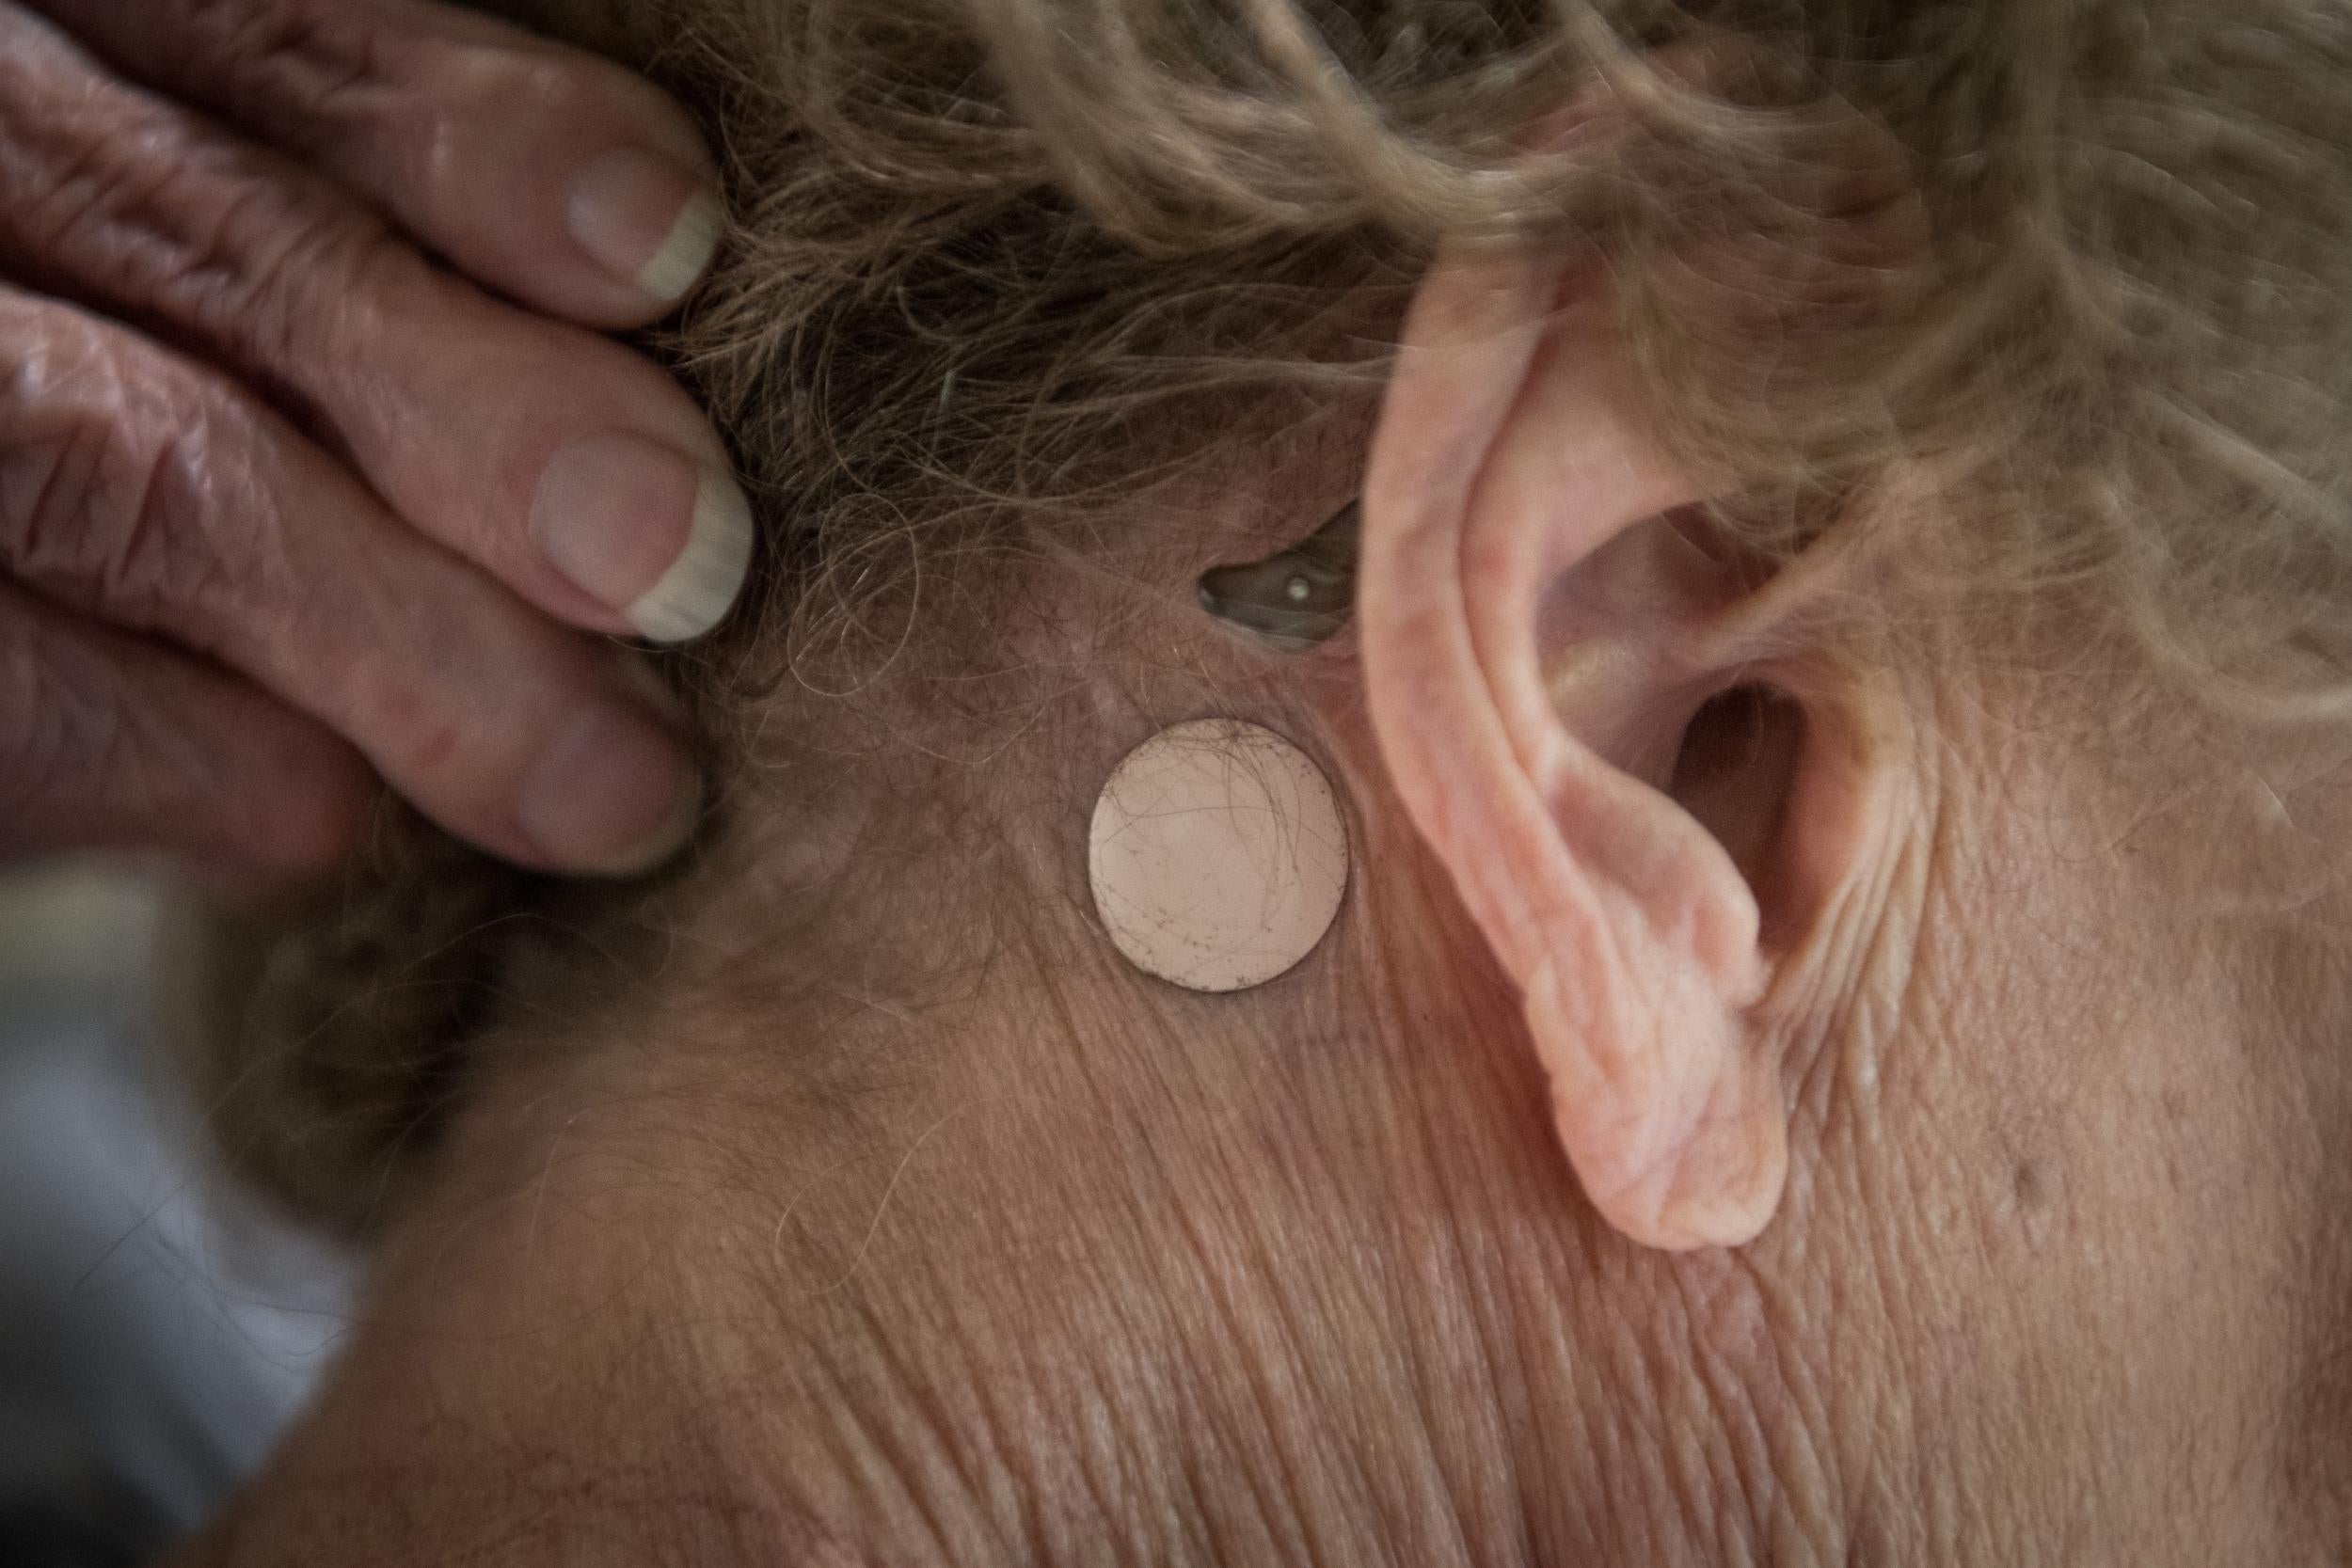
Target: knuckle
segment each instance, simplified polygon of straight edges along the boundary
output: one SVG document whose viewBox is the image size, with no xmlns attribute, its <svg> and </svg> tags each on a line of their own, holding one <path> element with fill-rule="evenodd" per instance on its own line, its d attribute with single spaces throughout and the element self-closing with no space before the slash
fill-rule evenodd
<svg viewBox="0 0 2352 1568">
<path fill-rule="evenodd" d="M 0 388 L 0 555 L 11 576 L 77 604 L 149 628 L 182 625 L 191 609 L 205 607 L 236 591 L 225 557 L 240 553 L 259 565 L 259 549 L 236 550 L 223 529 L 256 524 L 267 509 L 236 503 L 253 499 L 250 420 L 225 396 L 184 371 L 60 307 L 0 312 L 0 361 L 10 372 Z"/>
<path fill-rule="evenodd" d="M 388 289 L 424 267 L 421 260 L 377 220 L 302 184 L 254 182 L 225 195 L 211 229 L 183 260 L 180 286 L 187 314 L 207 319 L 212 329 L 247 362 L 290 382 L 318 356 L 338 352 L 344 330 Z"/>
<path fill-rule="evenodd" d="M 206 40 L 208 56 L 220 61 L 232 95 L 263 119 L 285 127 L 329 131 L 366 112 L 377 90 L 393 83 L 381 26 L 363 10 L 342 0 L 180 0 L 181 14 L 192 36 Z"/>
<path fill-rule="evenodd" d="M 150 230 L 175 242 L 146 254 L 160 272 L 151 285 L 164 314 L 193 325 L 224 345 L 249 369 L 262 369 L 283 383 L 295 380 L 311 358 L 336 351 L 342 330 L 396 269 L 424 264 L 376 218 L 339 197 L 313 176 L 294 169 L 232 168 L 210 189 L 185 184 L 167 198 L 178 210 L 159 216 Z"/>
<path fill-rule="evenodd" d="M 23 262 L 57 292 L 185 328 L 250 372 L 266 371 L 281 383 L 298 379 L 304 357 L 333 351 L 338 325 L 396 265 L 425 276 L 430 269 L 379 217 L 311 169 L 222 133 L 183 110 L 93 78 L 59 85 L 69 66 L 39 59 L 13 63 L 0 53 L 0 254 Z M 290 12 L 290 0 L 230 8 L 240 15 Z"/>
<path fill-rule="evenodd" d="M 372 10 L 342 0 L 181 0 L 214 16 L 215 43 L 234 97 L 257 120 L 315 153 L 360 150 L 432 179 L 460 166 L 478 181 L 479 169 L 470 166 L 466 120 L 490 108 L 502 116 L 531 117 L 571 108 L 591 97 L 594 67 L 579 56 L 425 26 L 392 27 Z"/>
<path fill-rule="evenodd" d="M 434 117 L 456 106 L 488 106 L 529 113 L 593 101 L 602 67 L 592 55 L 534 45 L 521 36 L 407 23 L 395 26 L 375 8 L 343 0 L 173 0 L 183 27 L 228 77 L 229 94 L 262 121 L 285 131 L 306 129 L 328 138 L 418 128 L 417 116 Z"/>
<path fill-rule="evenodd" d="M 14 261 L 48 256 L 91 228 L 91 222 L 131 182 L 126 153 L 134 137 L 111 134 L 126 128 L 119 111 L 128 99 L 92 73 L 88 60 L 61 37 L 37 28 L 8 10 L 0 10 L 0 245 Z M 159 160 L 149 160 L 147 181 L 159 184 L 166 175 Z"/>
</svg>

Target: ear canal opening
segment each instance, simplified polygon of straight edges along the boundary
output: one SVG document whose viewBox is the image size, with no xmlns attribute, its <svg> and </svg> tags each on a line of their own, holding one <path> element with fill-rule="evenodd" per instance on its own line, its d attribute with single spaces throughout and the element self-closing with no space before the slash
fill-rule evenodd
<svg viewBox="0 0 2352 1568">
<path fill-rule="evenodd" d="M 1806 745 L 1807 722 L 1803 705 L 1788 694 L 1758 682 L 1734 686 L 1705 702 L 1685 728 L 1670 778 L 1668 794 L 1721 844 L 1757 899 L 1762 944 L 1772 948 L 1795 913 L 1788 883 L 1790 859 L 1785 838 L 1789 811 Z"/>
</svg>

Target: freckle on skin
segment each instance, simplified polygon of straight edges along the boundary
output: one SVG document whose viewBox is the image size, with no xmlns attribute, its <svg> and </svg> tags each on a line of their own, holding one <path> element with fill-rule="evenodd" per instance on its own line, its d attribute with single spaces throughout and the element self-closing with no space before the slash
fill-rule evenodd
<svg viewBox="0 0 2352 1568">
<path fill-rule="evenodd" d="M 1203 720 L 1174 726 L 1148 739 L 1120 763 L 1099 798 L 1089 834 L 1090 885 L 1104 929 L 1123 956 L 1146 972 L 1190 990 L 1221 993 L 1259 985 L 1290 970 L 1314 949 L 1336 916 L 1348 875 L 1348 847 L 1336 799 L 1320 768 L 1296 746 L 1261 726 L 1230 720 Z"/>
<path fill-rule="evenodd" d="M 2047 1196 L 2045 1180 L 2041 1168 L 2034 1161 L 2019 1161 L 2013 1173 L 2014 1186 L 2021 1206 L 2029 1210 L 2040 1207 Z"/>
</svg>

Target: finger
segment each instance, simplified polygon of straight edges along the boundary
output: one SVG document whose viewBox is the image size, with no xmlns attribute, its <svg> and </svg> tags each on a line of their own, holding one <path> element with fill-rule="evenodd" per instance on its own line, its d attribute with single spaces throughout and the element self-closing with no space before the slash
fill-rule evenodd
<svg viewBox="0 0 2352 1568">
<path fill-rule="evenodd" d="M 437 269 L 329 184 L 185 110 L 122 85 L 50 24 L 0 6 L 0 264 L 51 291 L 147 326 L 223 363 L 325 429 L 396 514 L 490 571 L 546 611 L 579 625 L 675 641 L 706 631 L 732 604 L 750 560 L 751 516 L 716 436 L 681 389 L 644 359 L 596 335 L 523 314 Z"/>
<path fill-rule="evenodd" d="M 618 648 L 566 632 L 391 517 L 338 464 L 227 382 L 118 327 L 63 305 L 0 291 L 0 569 L 59 602 L 210 654 L 352 740 L 392 785 L 450 830 L 521 864 L 620 875 L 643 871 L 675 848 L 691 829 L 699 794 L 694 773 L 667 717 L 655 711 Z"/>
<path fill-rule="evenodd" d="M 404 228 L 473 277 L 537 308 L 601 327 L 640 325 L 677 304 L 702 274 L 721 236 L 721 216 L 707 148 L 686 113 L 648 85 L 596 56 L 545 43 L 504 24 L 419 0 L 34 0 L 35 4 L 135 75 L 311 160 L 392 214 Z"/>
<path fill-rule="evenodd" d="M 248 684 L 157 644 L 116 634 L 0 582 L 0 860 L 61 849 L 159 847 L 286 876 L 324 870 L 349 850 L 377 786 L 360 755 L 313 721 L 298 716 Z"/>
</svg>

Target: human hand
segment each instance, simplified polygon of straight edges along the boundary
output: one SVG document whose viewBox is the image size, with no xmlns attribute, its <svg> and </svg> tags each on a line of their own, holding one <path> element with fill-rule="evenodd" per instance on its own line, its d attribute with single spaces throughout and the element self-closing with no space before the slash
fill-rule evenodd
<svg viewBox="0 0 2352 1568">
<path fill-rule="evenodd" d="M 645 324 L 676 304 L 705 267 L 720 230 L 705 147 L 682 111 L 613 66 L 428 0 L 0 0 L 0 857 L 77 846 L 159 846 L 271 872 L 319 868 L 348 847 L 382 779 L 451 831 L 523 865 L 621 875 L 656 863 L 686 835 L 700 790 L 666 701 L 637 656 L 595 633 L 683 640 L 714 624 L 740 588 L 751 540 L 748 512 L 716 434 L 660 370 L 594 331 Z"/>
</svg>

